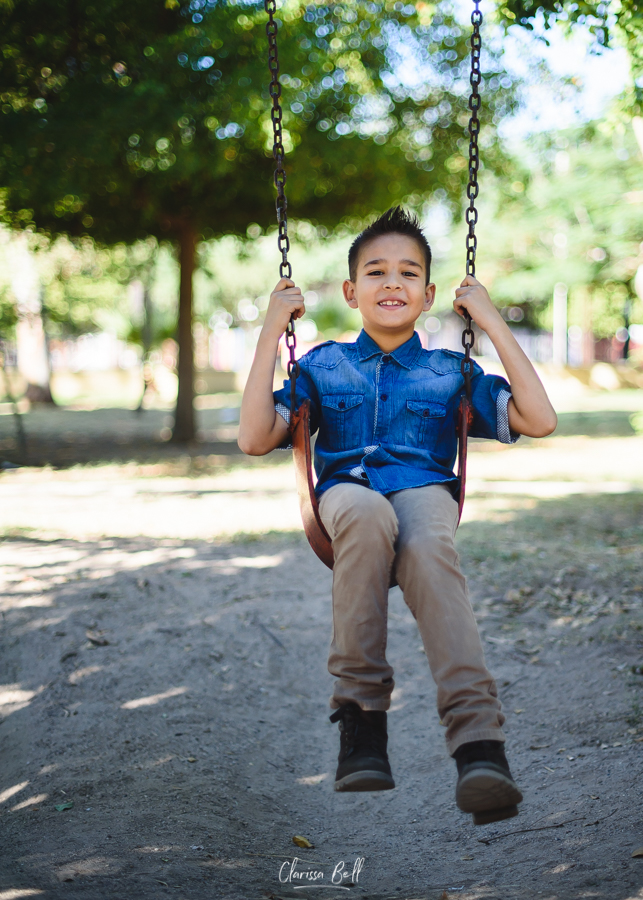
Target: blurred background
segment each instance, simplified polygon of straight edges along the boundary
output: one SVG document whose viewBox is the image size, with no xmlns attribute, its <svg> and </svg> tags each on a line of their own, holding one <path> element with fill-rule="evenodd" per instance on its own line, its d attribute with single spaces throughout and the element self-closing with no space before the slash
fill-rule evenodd
<svg viewBox="0 0 643 900">
<path fill-rule="evenodd" d="M 180 463 L 188 472 L 215 469 L 239 454 L 235 443 L 240 399 L 271 290 L 278 278 L 265 15 L 262 3 L 166 0 L 161 16 L 152 16 L 146 0 L 104 11 L 82 2 L 67 20 L 43 0 L 36 19 L 19 4 L 0 12 L 8 42 L 0 68 L 3 131 L 0 155 L 0 462 L 5 469 L 123 461 Z M 560 433 L 636 434 L 643 430 L 643 154 L 641 23 L 627 3 L 545 4 L 536 12 L 519 1 L 483 5 L 483 99 L 477 273 L 545 381 L 562 416 Z M 460 349 L 461 323 L 450 306 L 465 262 L 463 212 L 468 178 L 469 3 L 348 2 L 335 5 L 288 0 L 278 7 L 279 41 L 293 275 L 305 292 L 307 314 L 297 326 L 299 354 L 328 339 L 353 340 L 361 325 L 340 294 L 349 243 L 369 218 L 399 201 L 418 212 L 433 249 L 437 304 L 417 326 L 424 346 Z M 484 335 L 476 335 L 475 353 L 488 370 L 499 370 L 493 347 Z"/>
</svg>

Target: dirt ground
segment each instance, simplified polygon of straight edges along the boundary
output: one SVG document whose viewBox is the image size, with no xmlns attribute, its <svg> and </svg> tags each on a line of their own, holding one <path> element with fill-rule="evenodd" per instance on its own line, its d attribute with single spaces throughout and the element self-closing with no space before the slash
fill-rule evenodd
<svg viewBox="0 0 643 900">
<path fill-rule="evenodd" d="M 287 455 L 250 467 L 215 456 L 198 471 L 190 460 L 7 471 L 0 476 L 0 563 L 3 575 L 0 692 L 0 900 L 27 898 L 226 900 L 338 897 L 408 900 L 632 900 L 643 897 L 643 859 L 631 856 L 642 845 L 641 782 L 643 767 L 643 443 L 616 414 L 611 428 L 596 437 L 566 435 L 516 446 L 473 445 L 469 502 L 457 539 L 487 653 L 507 713 L 508 757 L 525 797 L 518 819 L 477 828 L 454 805 L 455 765 L 446 754 L 428 667 L 414 622 L 398 589 L 391 592 L 389 650 L 397 682 L 389 719 L 391 760 L 397 788 L 380 794 L 336 794 L 331 790 L 338 745 L 337 727 L 328 722 L 331 575 L 312 554 L 301 536 Z M 295 846 L 294 835 L 305 836 L 313 848 Z"/>
</svg>

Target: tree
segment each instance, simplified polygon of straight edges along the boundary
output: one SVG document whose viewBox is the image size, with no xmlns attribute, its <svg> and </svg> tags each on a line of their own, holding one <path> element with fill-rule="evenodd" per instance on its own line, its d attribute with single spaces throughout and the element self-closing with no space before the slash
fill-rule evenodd
<svg viewBox="0 0 643 900">
<path fill-rule="evenodd" d="M 575 325 L 589 337 L 610 338 L 633 322 L 643 322 L 643 304 L 635 291 L 635 280 L 643 259 L 643 199 L 640 152 L 631 129 L 608 130 L 604 125 L 593 123 L 565 132 L 534 136 L 525 143 L 502 179 L 491 180 L 482 188 L 485 201 L 479 222 L 479 277 L 488 285 L 496 303 L 527 325 L 551 328 L 551 300 L 556 284 L 562 282 L 569 287 L 569 325 Z"/>
<path fill-rule="evenodd" d="M 505 26 L 518 25 L 532 31 L 538 17 L 542 17 L 546 30 L 557 24 L 569 29 L 579 26 L 587 27 L 593 35 L 598 47 L 608 47 L 620 43 L 626 47 L 630 59 L 634 84 L 628 105 L 631 112 L 637 112 L 640 116 L 643 103 L 643 5 L 640 0 L 497 0 L 496 5 L 501 20 Z"/>
<path fill-rule="evenodd" d="M 80 237 L 85 232 L 103 244 L 153 237 L 176 244 L 181 269 L 178 325 L 179 385 L 173 437 L 178 441 L 193 439 L 192 283 L 197 240 L 229 233 L 244 234 L 250 222 L 269 228 L 274 213 L 264 4 L 229 0 L 139 0 L 112 0 L 99 4 L 86 0 L 5 0 L 0 6 L 0 28 L 3 34 L 0 86 L 3 133 L 0 179 L 4 192 L 4 217 L 12 226 Z M 438 188 L 450 199 L 459 198 L 467 167 L 468 28 L 456 23 L 447 6 L 352 0 L 334 6 L 286 0 L 280 12 L 280 47 L 286 148 L 288 157 L 288 189 L 291 212 L 331 228 L 346 216 L 361 218 L 404 197 L 416 202 Z M 496 165 L 500 156 L 493 126 L 511 105 L 511 86 L 497 57 L 487 52 L 484 64 L 487 76 L 483 132 L 489 166 Z"/>
</svg>

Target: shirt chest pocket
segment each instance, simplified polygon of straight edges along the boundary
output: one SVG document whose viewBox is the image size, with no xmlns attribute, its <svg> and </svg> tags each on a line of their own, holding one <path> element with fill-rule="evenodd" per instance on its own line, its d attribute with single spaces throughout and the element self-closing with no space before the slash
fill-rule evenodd
<svg viewBox="0 0 643 900">
<path fill-rule="evenodd" d="M 407 400 L 406 417 L 405 442 L 407 445 L 418 446 L 425 444 L 433 438 L 437 438 L 444 426 L 446 414 L 446 404 L 435 401 L 434 400 Z"/>
<path fill-rule="evenodd" d="M 364 400 L 364 394 L 333 393 L 322 395 L 322 409 L 323 425 L 326 432 L 326 441 L 329 447 L 336 450 L 353 449 L 360 445 L 362 404 Z"/>
</svg>

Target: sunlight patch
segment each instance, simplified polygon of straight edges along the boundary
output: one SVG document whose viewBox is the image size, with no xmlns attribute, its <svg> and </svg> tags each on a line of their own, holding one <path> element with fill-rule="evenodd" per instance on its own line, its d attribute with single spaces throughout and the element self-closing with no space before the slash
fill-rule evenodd
<svg viewBox="0 0 643 900">
<path fill-rule="evenodd" d="M 271 568 L 281 565 L 284 558 L 280 555 L 266 556 L 246 557 L 237 557 L 225 560 L 221 560 L 214 563 L 214 567 L 224 567 L 228 566 L 238 568 L 254 568 L 258 569 Z"/>
<path fill-rule="evenodd" d="M 49 794 L 44 793 L 35 795 L 17 804 L 11 808 L 11 813 L 27 807 L 39 804 L 43 802 L 47 799 L 48 795 Z"/>
<path fill-rule="evenodd" d="M 56 874 L 59 881 L 65 881 L 72 880 L 78 876 L 88 876 L 102 874 L 107 869 L 112 866 L 115 860 L 103 857 L 94 857 L 84 860 L 80 860 L 63 866 L 58 869 Z"/>
<path fill-rule="evenodd" d="M 163 700 L 186 693 L 188 689 L 187 687 L 177 687 L 164 692 L 148 696 L 125 702 L 121 706 L 122 709 L 137 709 L 143 707 L 151 706 L 156 704 Z"/>
<path fill-rule="evenodd" d="M 328 777 L 328 773 L 327 772 L 316 775 L 307 776 L 296 779 L 297 783 L 307 785 L 315 785 L 320 783 Z"/>
<path fill-rule="evenodd" d="M 45 688 L 42 686 L 36 690 L 25 690 L 21 688 L 19 683 L 0 685 L 0 714 L 7 716 L 28 706 L 32 699 Z"/>
<path fill-rule="evenodd" d="M 15 785 L 0 792 L 0 803 L 4 803 L 13 796 L 24 789 L 29 783 L 29 781 L 26 781 Z"/>
<path fill-rule="evenodd" d="M 29 889 L 21 888 L 19 889 L 8 889 L 0 891 L 0 900 L 20 900 L 20 898 L 25 898 L 44 894 L 44 891 L 39 889 Z"/>
<path fill-rule="evenodd" d="M 89 666 L 82 668 L 80 668 L 71 673 L 68 678 L 68 682 L 75 685 L 79 683 L 81 679 L 102 670 L 104 666 Z"/>
</svg>

